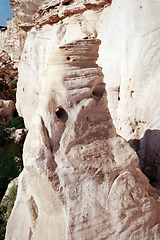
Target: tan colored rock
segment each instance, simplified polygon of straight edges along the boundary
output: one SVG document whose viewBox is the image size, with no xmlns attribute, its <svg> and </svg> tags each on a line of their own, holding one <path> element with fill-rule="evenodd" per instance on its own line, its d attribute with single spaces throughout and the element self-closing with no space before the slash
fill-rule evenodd
<svg viewBox="0 0 160 240">
<path fill-rule="evenodd" d="M 26 137 L 28 131 L 26 130 L 28 129 L 17 129 L 14 127 L 10 128 L 6 128 L 5 131 L 8 135 L 9 138 L 14 140 L 16 144 L 17 143 L 24 143 L 24 141 Z"/>
<path fill-rule="evenodd" d="M 3 49 L 3 51 L 1 51 L 0 56 L 0 62 L 5 63 L 8 61 L 12 60 L 11 59 L 7 52 L 6 53 Z"/>
<path fill-rule="evenodd" d="M 15 71 L 11 71 L 10 76 L 12 78 L 14 78 L 18 76 L 18 70 L 13 70 Z"/>
<path fill-rule="evenodd" d="M 13 10 L 13 12 L 17 19 L 19 19 L 19 24 L 23 29 L 27 29 L 34 26 L 38 26 L 41 27 L 46 24 L 53 24 L 59 22 L 59 21 L 64 19 L 69 16 L 71 16 L 75 14 L 82 13 L 93 8 L 99 10 L 99 9 L 104 7 L 105 6 L 109 6 L 111 2 L 111 0 L 98 0 L 100 1 L 94 0 L 56 0 L 52 1 L 44 0 L 35 0 L 34 2 L 31 0 L 26 1 L 22 0 L 10 0 L 10 4 Z"/>
<path fill-rule="evenodd" d="M 26 137 L 27 131 L 28 133 L 27 129 L 17 129 L 15 132 L 15 141 L 16 143 L 23 142 L 24 142 L 24 141 Z"/>
<path fill-rule="evenodd" d="M 10 120 L 11 118 L 11 116 L 14 110 L 14 102 L 11 100 L 6 100 L 0 99 L 0 118 L 3 118 L 1 119 L 5 118 L 6 120 Z"/>
<path fill-rule="evenodd" d="M 135 152 L 123 138 L 117 135 L 109 112 L 102 68 L 97 65 L 98 51 L 101 43 L 99 39 L 89 38 L 75 41 L 58 47 L 46 63 L 46 67 L 41 77 L 41 86 L 37 85 L 37 91 L 40 95 L 38 103 L 34 106 L 34 115 L 26 119 L 26 112 L 32 108 L 33 102 L 31 97 L 29 104 L 24 104 L 22 111 L 30 128 L 25 142 L 23 155 L 24 163 L 24 169 L 19 178 L 19 185 L 17 199 L 12 213 L 7 225 L 6 240 L 12 239 L 21 240 L 52 239 L 61 240 L 77 239 L 81 240 L 100 239 L 122 240 L 135 239 L 158 239 L 160 232 L 160 192 L 149 185 L 149 181 L 139 169 L 138 158 Z M 22 80 L 21 84 L 26 84 L 25 90 L 29 93 L 31 86 Z M 19 96 L 24 92 L 19 83 Z"/>
</svg>

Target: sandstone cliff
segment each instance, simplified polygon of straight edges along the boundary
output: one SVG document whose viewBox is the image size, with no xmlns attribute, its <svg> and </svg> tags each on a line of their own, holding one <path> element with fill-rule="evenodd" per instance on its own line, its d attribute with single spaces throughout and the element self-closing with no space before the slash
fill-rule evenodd
<svg viewBox="0 0 160 240">
<path fill-rule="evenodd" d="M 49 239 L 87 239 L 122 239 L 155 239 L 159 240 L 160 232 L 160 204 L 159 191 L 149 185 L 149 181 L 142 173 L 139 168 L 139 160 L 135 152 L 125 140 L 116 133 L 124 137 L 138 152 L 142 169 L 151 177 L 160 178 L 158 162 L 159 158 L 158 146 L 153 143 L 159 139 L 159 75 L 158 61 L 159 57 L 159 33 L 158 20 L 160 5 L 158 1 L 152 3 L 144 1 L 98 1 L 94 0 L 68 1 L 38 1 L 10 0 L 13 11 L 19 22 L 19 26 L 27 31 L 27 37 L 19 65 L 19 77 L 17 93 L 17 107 L 19 114 L 23 116 L 26 126 L 29 130 L 23 151 L 24 169 L 19 178 L 19 184 L 18 193 L 15 205 L 7 226 L 6 239 Z M 152 159 L 152 150 L 156 157 Z"/>
</svg>

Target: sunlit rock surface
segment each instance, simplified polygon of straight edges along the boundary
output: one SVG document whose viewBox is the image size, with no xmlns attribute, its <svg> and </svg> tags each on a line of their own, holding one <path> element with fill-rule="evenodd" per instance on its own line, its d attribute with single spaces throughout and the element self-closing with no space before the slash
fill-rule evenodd
<svg viewBox="0 0 160 240">
<path fill-rule="evenodd" d="M 116 239 L 120 240 L 159 239 L 160 233 L 160 214 L 159 191 L 149 185 L 149 181 L 142 173 L 139 168 L 139 160 L 133 148 L 121 137 L 117 133 L 123 136 L 134 148 L 140 157 L 140 165 L 143 171 L 151 178 L 160 179 L 158 162 L 159 156 L 158 145 L 159 117 L 158 43 L 159 39 L 158 20 L 160 6 L 158 2 L 140 1 L 112 1 L 111 5 L 108 1 L 29 1 L 11 0 L 13 10 L 20 22 L 20 26 L 27 31 L 27 37 L 19 65 L 19 77 L 17 95 L 17 107 L 19 114 L 23 116 L 26 126 L 29 131 L 24 146 L 23 158 L 25 167 L 19 178 L 18 196 L 11 216 L 7 226 L 6 239 L 41 239 L 88 239 Z M 156 157 L 152 158 L 153 152 Z"/>
<path fill-rule="evenodd" d="M 3 31 L 0 31 L 0 51 L 5 51 L 10 55 L 12 60 L 15 62 L 19 62 L 23 49 L 27 34 L 23 29 L 19 28 L 18 21 L 19 20 L 15 17 L 12 18 L 7 20 L 7 30 Z"/>
<path fill-rule="evenodd" d="M 109 107 L 117 133 L 124 137 L 134 148 L 137 152 L 140 158 L 140 165 L 142 169 L 148 177 L 160 180 L 160 157 L 159 153 L 160 141 L 160 99 L 159 95 L 160 85 L 160 70 L 159 66 L 160 54 L 160 25 L 159 21 L 160 7 L 160 1 L 120 1 L 113 1 L 111 7 L 105 9 L 106 11 L 102 34 L 102 43 L 100 47 L 100 60 L 105 78 Z"/>
<path fill-rule="evenodd" d="M 108 239 L 126 239 L 130 236 L 134 239 L 154 238 L 159 232 L 159 227 L 158 223 L 160 219 L 159 209 L 160 207 L 158 191 L 151 187 L 148 180 L 141 172 L 138 166 L 138 157 L 134 151 L 127 142 L 116 134 L 107 105 L 107 99 L 102 70 L 96 63 L 100 41 L 93 39 L 83 39 L 59 47 L 48 61 L 44 72 L 40 99 L 29 127 L 29 132 L 25 142 L 23 155 L 25 168 L 19 179 L 19 189 L 15 207 L 8 223 L 6 239 Z"/>
<path fill-rule="evenodd" d="M 13 10 L 14 15 L 18 18 L 20 22 L 20 26 L 24 29 L 26 29 L 30 27 L 36 26 L 40 27 L 46 24 L 53 24 L 59 22 L 59 21 L 64 19 L 69 16 L 71 16 L 75 14 L 80 14 L 84 12 L 85 11 L 92 9 L 96 10 L 103 9 L 104 6 L 109 6 L 112 0 L 57 0 L 52 1 L 44 0 L 30 0 L 26 1 L 22 0 L 10 0 L 10 4 Z"/>
</svg>

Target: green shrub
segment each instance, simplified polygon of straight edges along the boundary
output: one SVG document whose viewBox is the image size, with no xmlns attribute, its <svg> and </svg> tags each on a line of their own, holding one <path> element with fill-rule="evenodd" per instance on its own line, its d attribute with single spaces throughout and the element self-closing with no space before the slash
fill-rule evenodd
<svg viewBox="0 0 160 240">
<path fill-rule="evenodd" d="M 1 200 L 3 196 L 10 181 L 15 178 L 19 175 L 23 168 L 22 156 L 23 144 L 21 143 L 15 143 L 14 140 L 13 140 L 9 138 L 9 133 L 4 129 L 14 127 L 18 129 L 23 128 L 24 128 L 24 122 L 22 117 L 15 117 L 11 122 L 5 123 L 0 123 L 0 200 Z"/>
<path fill-rule="evenodd" d="M 4 240 L 5 238 L 5 234 L 7 221 L 10 216 L 12 210 L 14 205 L 14 203 L 16 199 L 18 185 L 14 185 L 10 188 L 9 193 L 5 198 L 4 204 L 0 205 L 0 240 Z"/>
<path fill-rule="evenodd" d="M 22 155 L 23 143 L 15 144 L 14 140 L 10 140 L 10 139 L 3 145 L 5 146 L 0 147 L 0 200 L 1 200 L 3 196 L 10 181 L 15 178 L 19 175 L 23 168 Z"/>
<path fill-rule="evenodd" d="M 0 240 L 4 240 L 5 239 L 5 235 L 7 220 L 6 215 L 7 207 L 4 205 L 0 205 Z"/>
<path fill-rule="evenodd" d="M 17 88 L 17 84 L 18 80 L 16 78 L 13 83 L 14 84 L 14 88 Z"/>
<path fill-rule="evenodd" d="M 3 124 L 0 124 L 0 146 L 2 146 L 4 144 L 6 136 L 4 126 Z"/>
<path fill-rule="evenodd" d="M 7 216 L 6 214 L 7 219 L 8 219 L 10 215 L 14 205 L 15 200 L 16 200 L 18 185 L 14 184 L 16 185 L 13 185 L 9 191 L 9 193 L 6 197 L 7 207 Z"/>
<path fill-rule="evenodd" d="M 4 91 L 9 89 L 8 85 L 4 82 L 5 81 L 0 80 L 0 91 Z"/>
<path fill-rule="evenodd" d="M 12 121 L 7 123 L 3 122 L 4 123 L 0 123 L 0 202 L 3 197 L 10 181 L 19 176 L 19 175 L 23 168 L 22 155 L 23 144 L 21 143 L 15 143 L 14 140 L 13 140 L 9 138 L 9 133 L 4 129 L 14 127 L 18 129 L 20 128 L 24 128 L 24 122 L 22 117 L 15 117 Z M 6 201 L 7 205 L 0 205 L 0 240 L 4 240 L 5 236 L 5 234 L 6 224 L 12 210 L 16 196 L 17 192 L 17 185 L 14 185 L 10 190 L 9 194 L 6 198 Z"/>
<path fill-rule="evenodd" d="M 13 67 L 9 68 L 9 70 L 18 71 L 18 68 L 14 68 Z"/>
<path fill-rule="evenodd" d="M 23 118 L 18 116 L 19 117 L 16 117 L 10 122 L 5 126 L 9 128 L 15 127 L 17 129 L 25 128 Z"/>
</svg>

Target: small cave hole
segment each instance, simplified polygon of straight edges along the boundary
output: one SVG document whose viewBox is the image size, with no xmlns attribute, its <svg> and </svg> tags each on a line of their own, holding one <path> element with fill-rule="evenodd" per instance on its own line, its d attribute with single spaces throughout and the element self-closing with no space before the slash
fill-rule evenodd
<svg viewBox="0 0 160 240">
<path fill-rule="evenodd" d="M 103 98 L 102 97 L 105 91 L 105 85 L 104 84 L 101 84 L 94 86 L 92 90 L 92 95 L 99 98 Z"/>
<path fill-rule="evenodd" d="M 88 114 L 85 118 L 88 122 L 89 119 Z"/>
<path fill-rule="evenodd" d="M 132 130 L 133 134 L 135 130 L 133 128 Z"/>
<path fill-rule="evenodd" d="M 149 179 L 149 182 L 152 186 L 153 183 L 157 182 L 157 177 L 155 175 L 151 175 L 145 174 L 148 179 Z M 153 186 L 155 187 L 154 184 Z"/>
<path fill-rule="evenodd" d="M 70 60 L 70 57 L 68 55 L 67 60 Z"/>
<path fill-rule="evenodd" d="M 18 117 L 19 116 L 16 108 L 15 109 L 13 114 L 13 118 Z"/>
<path fill-rule="evenodd" d="M 140 6 L 140 9 L 142 9 L 142 6 Z"/>
<path fill-rule="evenodd" d="M 120 97 L 118 95 L 118 101 L 120 101 Z"/>
<path fill-rule="evenodd" d="M 134 97 L 133 96 L 134 91 L 131 91 L 130 93 L 130 97 Z"/>
<path fill-rule="evenodd" d="M 66 6 L 70 4 L 70 1 L 68 1 L 64 3 L 61 5 L 66 5 Z"/>
<path fill-rule="evenodd" d="M 61 107 L 59 107 L 56 111 L 56 115 L 58 119 L 60 119 L 64 124 L 68 119 L 68 115 L 66 111 Z"/>
</svg>

